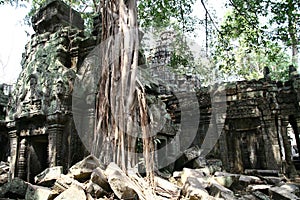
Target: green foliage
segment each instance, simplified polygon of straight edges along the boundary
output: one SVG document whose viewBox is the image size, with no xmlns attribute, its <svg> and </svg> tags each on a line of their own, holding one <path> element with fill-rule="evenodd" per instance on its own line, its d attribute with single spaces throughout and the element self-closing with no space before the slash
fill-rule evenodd
<svg viewBox="0 0 300 200">
<path fill-rule="evenodd" d="M 262 77 L 262 71 L 265 66 L 271 67 L 273 71 L 272 74 L 273 78 L 285 80 L 287 76 L 287 66 L 292 63 L 297 65 L 297 55 L 298 57 L 297 45 L 299 45 L 299 39 L 297 35 L 300 27 L 295 25 L 298 18 L 299 20 L 299 2 L 292 0 L 281 1 L 263 0 L 251 0 L 247 1 L 237 0 L 229 0 L 229 5 L 231 10 L 225 17 L 220 29 L 218 42 L 214 44 L 214 60 L 222 72 L 224 76 L 233 75 L 247 79 L 258 78 Z M 293 53 L 291 57 L 287 53 L 290 48 Z"/>
<path fill-rule="evenodd" d="M 178 34 L 174 39 L 170 45 L 171 52 L 170 61 L 168 64 L 169 67 L 173 69 L 173 71 L 177 73 L 178 74 L 185 74 L 189 72 L 195 65 L 194 60 L 194 56 L 192 52 L 191 53 L 190 45 L 191 45 L 187 40 L 187 39 L 184 35 L 180 34 Z"/>
<path fill-rule="evenodd" d="M 192 6 L 195 2 L 195 0 L 180 0 L 176 1 L 172 0 L 146 0 L 138 2 L 138 16 L 141 27 L 146 28 L 152 27 L 163 28 L 170 27 L 179 26 L 182 32 L 190 32 L 194 31 L 194 26 L 198 21 L 196 17 L 191 17 L 192 10 Z"/>
<path fill-rule="evenodd" d="M 139 23 L 141 27 L 146 32 L 152 32 L 155 39 L 154 40 L 156 41 L 160 39 L 160 34 L 167 30 L 174 34 L 171 43 L 167 44 L 169 49 L 170 57 L 169 63 L 166 64 L 166 67 L 170 68 L 174 72 L 181 75 L 191 73 L 195 67 L 195 60 L 194 56 L 191 51 L 190 46 L 186 40 L 188 34 L 193 34 L 196 28 L 201 22 L 197 17 L 191 15 L 193 10 L 191 9 L 196 0 L 180 0 L 176 1 L 172 0 L 146 0 L 144 1 L 138 1 L 138 11 Z M 147 36 L 144 37 L 144 41 L 147 40 Z"/>
</svg>

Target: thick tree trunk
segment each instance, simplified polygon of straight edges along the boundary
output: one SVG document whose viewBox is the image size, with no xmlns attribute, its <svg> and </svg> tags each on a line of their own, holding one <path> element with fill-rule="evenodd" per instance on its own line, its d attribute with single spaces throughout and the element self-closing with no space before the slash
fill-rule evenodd
<svg viewBox="0 0 300 200">
<path fill-rule="evenodd" d="M 137 84 L 136 74 L 138 62 L 138 53 L 139 41 L 137 23 L 137 9 L 136 0 L 132 0 L 124 2 L 124 0 L 102 0 L 102 44 L 106 44 L 102 46 L 101 59 L 101 78 L 99 82 L 99 92 L 97 98 L 97 103 L 95 135 L 95 143 L 101 145 L 100 154 L 100 158 L 106 165 L 110 162 L 114 162 L 120 166 L 124 171 L 137 164 L 136 147 L 136 141 L 139 131 L 143 137 L 144 159 L 148 175 L 151 176 L 153 170 L 152 155 L 152 140 L 149 135 L 150 130 L 147 128 L 148 120 L 145 93 L 141 84 Z M 95 147 L 95 152 L 100 147 Z"/>
</svg>

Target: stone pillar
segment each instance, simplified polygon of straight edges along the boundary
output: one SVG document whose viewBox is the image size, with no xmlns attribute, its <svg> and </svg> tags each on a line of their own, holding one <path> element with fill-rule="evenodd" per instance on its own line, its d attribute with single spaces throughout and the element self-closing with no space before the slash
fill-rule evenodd
<svg viewBox="0 0 300 200">
<path fill-rule="evenodd" d="M 287 132 L 287 127 L 289 123 L 289 121 L 288 117 L 283 117 L 281 120 L 281 132 L 283 140 L 283 143 L 285 151 L 283 152 L 285 152 L 286 168 L 286 172 L 285 172 L 289 177 L 293 179 L 296 175 L 297 173 L 294 165 L 292 161 L 291 154 L 291 145 Z"/>
<path fill-rule="evenodd" d="M 280 148 L 279 143 L 278 136 L 275 123 L 276 120 L 272 114 L 271 116 L 267 116 L 263 118 L 264 123 L 263 128 L 264 133 L 263 138 L 265 142 L 265 155 L 266 161 L 265 159 L 266 168 L 269 169 L 273 169 L 275 170 L 280 169 L 281 157 L 280 152 Z"/>
<path fill-rule="evenodd" d="M 16 165 L 17 159 L 18 145 L 18 141 L 17 130 L 13 130 L 9 132 L 10 142 L 10 174 L 10 180 L 16 177 Z"/>
<path fill-rule="evenodd" d="M 25 138 L 21 140 L 19 148 L 19 155 L 17 163 L 18 163 L 17 176 L 22 179 L 25 180 L 27 172 L 27 142 Z"/>
<path fill-rule="evenodd" d="M 300 141 L 299 137 L 300 131 L 300 118 L 298 117 L 297 116 L 296 123 L 297 127 L 295 128 L 298 129 L 294 131 L 295 133 L 295 137 L 297 145 L 298 151 L 299 153 L 300 147 Z"/>
<path fill-rule="evenodd" d="M 63 164 L 62 159 L 63 138 L 64 128 L 64 117 L 63 115 L 59 113 L 48 115 L 47 118 L 49 125 L 47 129 L 48 139 L 49 144 L 48 145 L 48 151 L 49 167 L 60 166 L 64 165 Z"/>
<path fill-rule="evenodd" d="M 219 142 L 220 154 L 223 165 L 223 166 L 227 171 L 231 171 L 231 168 L 229 160 L 230 160 L 230 155 L 228 151 L 227 140 L 227 139 L 229 132 L 228 130 L 224 130 L 221 135 L 218 141 Z"/>
</svg>

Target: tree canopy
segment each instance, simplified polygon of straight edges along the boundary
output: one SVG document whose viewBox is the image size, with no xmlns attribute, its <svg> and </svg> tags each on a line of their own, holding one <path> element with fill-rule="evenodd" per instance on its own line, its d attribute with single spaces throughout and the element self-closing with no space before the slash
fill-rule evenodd
<svg viewBox="0 0 300 200">
<path fill-rule="evenodd" d="M 213 54 L 216 63 L 225 74 L 232 73 L 247 79 L 252 78 L 257 78 L 262 75 L 263 68 L 267 66 L 272 68 L 273 77 L 277 79 L 286 79 L 288 64 L 299 66 L 298 50 L 299 46 L 299 17 L 300 15 L 299 2 L 295 0 L 287 0 L 283 1 L 275 0 L 265 0 L 261 1 L 255 0 L 246 1 L 236 0 L 229 0 L 228 5 L 229 11 L 226 15 L 220 28 L 220 32 L 218 42 L 215 46 Z"/>
<path fill-rule="evenodd" d="M 257 78 L 261 77 L 263 68 L 267 66 L 271 68 L 273 78 L 285 80 L 287 76 L 287 65 L 292 64 L 299 67 L 299 47 L 300 3 L 296 0 L 251 0 L 247 1 L 237 0 L 227 0 L 227 7 L 228 11 L 220 24 L 213 11 L 213 5 L 209 5 L 209 1 L 201 0 L 204 9 L 205 17 L 201 19 L 191 15 L 196 0 L 181 0 L 177 1 L 165 0 L 154 1 L 154 0 L 137 1 L 138 25 L 146 30 L 154 27 L 158 30 L 163 30 L 167 28 L 172 28 L 184 36 L 187 33 L 191 33 L 200 26 L 205 26 L 206 48 L 206 53 L 203 57 L 211 61 L 221 72 L 221 78 L 227 78 L 231 76 L 248 79 Z M 72 1 L 62 0 L 66 3 L 70 5 L 82 14 L 87 26 L 92 26 L 92 17 L 101 10 L 101 0 L 96 0 L 92 1 L 88 0 Z M 189 65 L 195 64 L 195 60 L 191 59 L 190 54 L 182 55 L 184 51 L 179 52 L 185 47 L 174 53 L 172 60 L 174 64 L 173 68 L 182 64 Z M 33 0 L 31 3 L 32 9 L 28 16 L 27 21 L 46 0 Z M 9 3 L 13 5 L 20 5 L 25 1 L 11 0 L 0 0 L 0 4 Z M 198 63 L 198 67 L 204 66 Z M 196 71 L 200 72 L 201 68 Z"/>
</svg>

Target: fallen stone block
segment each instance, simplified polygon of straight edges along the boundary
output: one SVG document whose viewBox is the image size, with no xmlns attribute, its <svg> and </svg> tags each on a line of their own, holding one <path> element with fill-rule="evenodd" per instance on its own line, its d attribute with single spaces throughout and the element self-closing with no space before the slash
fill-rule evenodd
<svg viewBox="0 0 300 200">
<path fill-rule="evenodd" d="M 104 168 L 100 162 L 95 156 L 91 155 L 90 155 L 74 165 L 69 169 L 69 173 L 68 174 L 72 175 L 74 178 L 82 182 L 83 182 L 89 179 L 94 169 L 95 169 L 98 167 L 105 169 Z"/>
<path fill-rule="evenodd" d="M 257 176 L 255 175 L 266 176 L 273 176 L 278 177 L 280 173 L 279 174 L 279 170 L 268 170 L 252 169 L 245 169 L 244 173 L 247 175 L 252 175 Z"/>
<path fill-rule="evenodd" d="M 86 186 L 85 189 L 90 195 L 91 193 L 91 196 L 95 198 L 99 198 L 103 197 L 108 194 L 107 191 L 106 191 L 97 184 L 94 183 L 90 181 Z"/>
<path fill-rule="evenodd" d="M 223 172 L 215 172 L 214 177 L 213 176 L 214 180 L 215 180 L 221 185 L 227 188 L 230 188 L 232 184 L 238 180 L 240 176 L 241 175 L 235 174 L 234 174 Z"/>
<path fill-rule="evenodd" d="M 46 200 L 51 199 L 52 196 L 53 198 L 53 194 L 51 190 L 52 189 L 50 189 L 46 187 L 38 186 L 29 184 L 26 192 L 25 199 L 28 200 Z"/>
<path fill-rule="evenodd" d="M 159 177 L 154 177 L 154 180 L 156 187 L 155 189 L 157 193 L 159 193 L 160 196 L 166 197 L 170 199 L 178 199 L 180 195 L 180 191 L 181 191 L 179 187 L 172 183 L 166 180 Z"/>
<path fill-rule="evenodd" d="M 8 182 L 8 173 L 3 173 L 5 174 L 1 174 L 0 177 L 0 186 Z"/>
<path fill-rule="evenodd" d="M 204 188 L 209 184 L 207 183 L 202 183 L 201 180 L 198 179 L 194 177 L 188 177 L 182 189 L 182 193 L 186 198 L 195 200 L 206 199 L 212 199 L 213 197 L 209 195 L 208 191 Z"/>
<path fill-rule="evenodd" d="M 218 177 L 214 177 L 214 180 L 220 184 L 221 185 L 227 188 L 230 188 L 233 183 L 234 182 L 233 177 L 227 176 L 220 176 Z"/>
<path fill-rule="evenodd" d="M 264 180 L 269 184 L 278 186 L 283 184 L 284 182 L 285 184 L 286 179 L 282 177 L 265 176 L 261 177 L 262 180 Z"/>
<path fill-rule="evenodd" d="M 2 161 L 0 163 L 0 174 L 8 173 L 9 169 L 9 164 Z"/>
<path fill-rule="evenodd" d="M 198 177 L 198 178 L 207 176 L 207 174 L 211 174 L 210 173 L 209 169 L 205 168 L 200 169 L 196 169 L 184 168 L 181 174 L 181 181 L 183 185 L 184 185 L 188 177 Z"/>
<path fill-rule="evenodd" d="M 207 159 L 206 161 L 207 165 L 210 169 L 210 173 L 213 174 L 218 171 L 222 171 L 222 169 L 223 165 L 221 160 L 219 159 Z"/>
<path fill-rule="evenodd" d="M 239 183 L 240 182 L 246 185 L 253 184 L 261 184 L 263 183 L 260 178 L 259 178 L 255 176 L 251 176 L 241 175 L 239 179 Z"/>
<path fill-rule="evenodd" d="M 94 169 L 91 175 L 91 181 L 96 184 L 97 184 L 102 188 L 107 191 L 110 191 L 111 189 L 108 182 L 107 178 L 103 170 L 99 167 L 95 168 L 97 169 Z"/>
<path fill-rule="evenodd" d="M 194 146 L 190 148 L 185 150 L 182 155 L 178 160 L 177 163 L 180 163 L 180 166 L 184 167 L 186 164 L 195 159 L 201 155 L 201 151 L 199 147 L 198 146 Z"/>
<path fill-rule="evenodd" d="M 215 178 L 216 177 L 221 176 L 228 176 L 238 178 L 242 175 L 240 174 L 234 174 L 226 172 L 225 172 L 218 171 L 214 173 Z"/>
<path fill-rule="evenodd" d="M 254 195 L 250 194 L 248 195 L 244 195 L 239 199 L 242 200 L 256 200 L 257 199 Z"/>
<path fill-rule="evenodd" d="M 180 171 L 174 171 L 172 177 L 176 179 L 176 178 L 180 178 L 182 173 L 184 172 Z"/>
<path fill-rule="evenodd" d="M 203 168 L 207 166 L 207 163 L 205 158 L 201 157 L 198 157 L 194 159 L 192 164 L 192 168 L 196 169 L 197 168 Z"/>
<path fill-rule="evenodd" d="M 56 181 L 53 187 L 53 192 L 56 192 L 54 193 L 59 194 L 63 192 L 69 188 L 73 185 L 83 188 L 84 188 L 84 185 L 76 180 L 72 178 L 67 175 L 62 174 Z"/>
<path fill-rule="evenodd" d="M 289 200 L 291 199 L 296 200 L 300 199 L 300 198 L 288 190 L 288 189 L 280 187 L 275 186 L 275 187 L 270 188 L 269 190 L 271 198 L 275 200 Z"/>
<path fill-rule="evenodd" d="M 36 184 L 48 187 L 52 186 L 55 182 L 61 175 L 63 172 L 63 167 L 61 166 L 55 166 L 57 167 L 53 167 L 45 169 L 45 170 L 36 176 L 35 176 L 34 180 Z"/>
<path fill-rule="evenodd" d="M 262 200 L 271 200 L 271 198 L 267 195 L 262 192 L 258 191 L 254 191 L 252 192 L 253 196 L 255 196 L 257 199 Z"/>
<path fill-rule="evenodd" d="M 282 188 L 290 192 L 291 193 L 292 193 L 298 196 L 300 195 L 300 192 L 299 187 L 293 184 L 288 183 L 286 184 L 285 184 L 279 187 Z"/>
<path fill-rule="evenodd" d="M 86 198 L 85 192 L 84 191 L 81 187 L 74 185 L 72 185 L 72 186 L 63 192 L 54 199 L 55 200 L 85 200 Z"/>
<path fill-rule="evenodd" d="M 120 199 L 134 199 L 136 198 L 145 199 L 144 195 L 143 197 L 143 192 L 124 172 L 114 163 L 110 163 L 107 167 L 105 171 L 106 176 L 107 174 L 108 182 L 115 195 Z"/>
<path fill-rule="evenodd" d="M 220 199 L 231 200 L 237 200 L 240 199 L 234 196 L 236 195 L 233 194 L 221 192 L 220 195 Z"/>
<path fill-rule="evenodd" d="M 216 182 L 217 181 L 212 180 L 211 183 L 210 188 L 209 186 L 209 191 L 210 195 L 215 197 L 229 199 L 235 199 L 235 197 L 233 191 L 232 191 Z"/>
<path fill-rule="evenodd" d="M 267 192 L 268 194 L 268 190 L 273 186 L 269 185 L 262 184 L 260 185 L 248 185 L 246 189 L 246 191 L 251 191 L 249 192 L 254 191 L 260 191 L 266 194 Z"/>
</svg>

